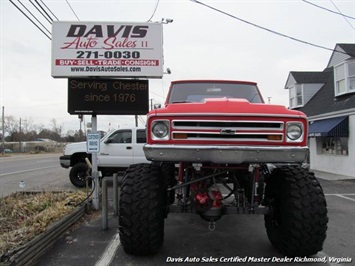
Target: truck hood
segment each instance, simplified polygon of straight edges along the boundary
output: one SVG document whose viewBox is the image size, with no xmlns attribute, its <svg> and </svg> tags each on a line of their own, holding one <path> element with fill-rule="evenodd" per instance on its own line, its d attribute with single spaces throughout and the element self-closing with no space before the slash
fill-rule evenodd
<svg viewBox="0 0 355 266">
<path fill-rule="evenodd" d="M 273 105 L 261 103 L 251 103 L 245 99 L 225 98 L 216 98 L 214 99 L 208 99 L 204 102 L 184 103 L 177 103 L 169 104 L 164 108 L 160 109 L 156 109 L 152 111 L 147 115 L 152 116 L 157 116 L 161 115 L 166 116 L 170 115 L 174 116 L 179 115 L 227 115 L 231 114 L 236 115 L 270 116 L 277 117 L 289 116 L 298 117 L 305 117 L 305 114 L 299 111 L 287 109 L 285 106 L 279 105 Z"/>
<path fill-rule="evenodd" d="M 71 143 L 66 145 L 65 148 L 64 154 L 66 155 L 68 154 L 72 154 L 76 152 L 86 152 L 86 146 L 87 146 L 86 142 L 77 142 L 75 143 Z"/>
</svg>

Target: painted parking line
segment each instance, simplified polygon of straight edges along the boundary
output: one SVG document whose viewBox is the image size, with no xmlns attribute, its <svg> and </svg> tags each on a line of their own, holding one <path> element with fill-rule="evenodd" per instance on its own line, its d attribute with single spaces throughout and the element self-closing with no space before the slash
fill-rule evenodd
<svg viewBox="0 0 355 266">
<path fill-rule="evenodd" d="M 112 261 L 114 257 L 119 246 L 120 246 L 119 233 L 117 232 L 105 250 L 98 261 L 96 262 L 95 266 L 109 266 Z"/>
<path fill-rule="evenodd" d="M 355 196 L 355 194 L 325 194 L 325 196 L 334 196 L 338 197 L 352 201 L 354 201 L 355 203 L 355 199 L 348 197 L 346 196 Z"/>
<path fill-rule="evenodd" d="M 7 173 L 0 174 L 0 177 L 3 176 L 16 174 L 28 172 L 40 170 L 52 168 L 57 167 L 57 165 L 53 166 L 52 166 L 37 168 L 31 169 L 20 171 L 11 172 Z"/>
</svg>

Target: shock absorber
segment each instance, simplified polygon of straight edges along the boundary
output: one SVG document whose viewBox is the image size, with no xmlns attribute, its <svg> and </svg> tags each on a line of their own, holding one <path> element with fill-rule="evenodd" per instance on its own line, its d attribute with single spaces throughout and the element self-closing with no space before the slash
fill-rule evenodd
<svg viewBox="0 0 355 266">
<path fill-rule="evenodd" d="M 254 211 L 254 207 L 258 206 L 260 202 L 260 197 L 258 191 L 259 184 L 260 178 L 260 166 L 259 164 L 249 165 L 249 172 L 253 173 L 252 174 L 252 185 L 251 198 L 251 202 L 249 210 L 252 214 Z"/>
<path fill-rule="evenodd" d="M 253 205 L 255 206 L 259 205 L 260 201 L 260 196 L 258 192 L 259 191 L 258 187 L 259 189 L 260 173 L 260 168 L 258 167 L 254 169 L 254 185 L 255 183 L 254 192 L 254 198 Z"/>
<path fill-rule="evenodd" d="M 179 164 L 178 177 L 178 185 L 181 185 L 183 183 L 184 177 L 184 169 L 185 171 L 184 165 L 181 161 Z M 177 191 L 176 196 L 179 202 L 180 201 L 183 199 L 183 188 L 179 188 Z"/>
</svg>

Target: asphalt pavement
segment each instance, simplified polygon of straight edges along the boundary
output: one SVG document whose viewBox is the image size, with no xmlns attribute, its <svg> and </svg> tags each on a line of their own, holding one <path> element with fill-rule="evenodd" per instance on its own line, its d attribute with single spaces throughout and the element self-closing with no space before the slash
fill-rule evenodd
<svg viewBox="0 0 355 266">
<path fill-rule="evenodd" d="M 86 217 L 85 221 L 68 232 L 40 259 L 36 265 L 41 266 L 78 266 L 83 265 L 87 266 L 122 265 L 132 266 L 139 265 L 174 265 L 189 264 L 181 261 L 187 258 L 193 263 L 208 265 L 217 265 L 212 261 L 224 258 L 229 259 L 229 262 L 223 262 L 223 265 L 235 265 L 241 263 L 249 265 L 256 265 L 256 263 L 244 263 L 243 259 L 255 258 L 263 261 L 257 263 L 257 265 L 273 265 L 281 263 L 285 265 L 297 265 L 304 262 L 305 258 L 301 258 L 299 263 L 288 263 L 287 258 L 274 249 L 268 241 L 264 227 L 263 217 L 256 215 L 229 215 L 224 217 L 217 224 L 216 230 L 212 233 L 208 229 L 208 223 L 195 214 L 170 214 L 165 223 L 165 241 L 161 251 L 156 255 L 145 257 L 130 256 L 125 253 L 120 245 L 118 234 L 118 217 L 113 214 L 112 186 L 108 189 L 109 201 L 108 230 L 103 230 L 101 210 Z M 354 259 L 355 241 L 355 180 L 337 181 L 331 181 L 319 179 L 327 198 L 329 222 L 328 235 L 324 245 L 324 250 L 318 253 L 314 258 L 326 258 L 326 263 L 307 263 L 307 265 L 355 265 Z M 334 262 L 329 260 L 334 257 Z"/>
</svg>

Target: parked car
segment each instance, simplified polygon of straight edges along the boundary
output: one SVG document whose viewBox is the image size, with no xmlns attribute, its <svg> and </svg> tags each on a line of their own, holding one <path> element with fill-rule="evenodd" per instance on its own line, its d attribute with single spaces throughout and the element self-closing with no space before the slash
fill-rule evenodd
<svg viewBox="0 0 355 266">
<path fill-rule="evenodd" d="M 124 128 L 116 130 L 103 136 L 100 141 L 100 150 L 97 155 L 98 169 L 102 173 L 102 177 L 111 175 L 116 172 L 124 170 L 132 164 L 139 163 L 144 163 L 148 162 L 145 157 L 143 150 L 143 146 L 146 142 L 146 133 L 145 128 L 131 127 L 133 128 Z M 64 168 L 70 168 L 69 177 L 72 184 L 78 187 L 83 187 L 87 184 L 85 180 L 89 168 L 85 160 L 86 157 L 91 161 L 91 154 L 87 153 L 87 142 L 80 142 L 78 143 L 72 143 L 65 146 L 63 154 L 60 158 L 60 165 Z"/>
<path fill-rule="evenodd" d="M 11 149 L 5 148 L 6 149 L 0 148 L 0 153 L 12 153 L 13 151 Z"/>
</svg>

